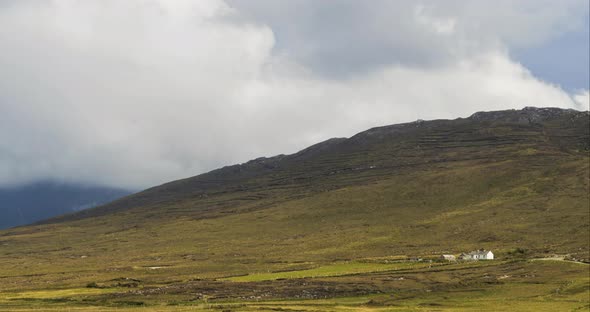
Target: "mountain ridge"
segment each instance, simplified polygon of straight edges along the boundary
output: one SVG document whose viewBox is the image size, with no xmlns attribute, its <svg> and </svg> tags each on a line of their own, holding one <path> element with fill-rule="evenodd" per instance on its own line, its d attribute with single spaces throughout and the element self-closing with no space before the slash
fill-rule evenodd
<svg viewBox="0 0 590 312">
<path fill-rule="evenodd" d="M 276 175 L 283 175 L 278 181 L 267 181 L 255 187 L 262 188 L 269 184 L 292 187 L 301 186 L 305 180 L 316 179 L 345 172 L 364 171 L 381 168 L 386 160 L 365 156 L 367 159 L 355 159 L 351 164 L 337 159 L 339 154 L 365 153 L 365 149 L 370 150 L 384 142 L 395 141 L 395 147 L 401 154 L 408 153 L 404 148 L 415 151 L 408 154 L 419 154 L 420 150 L 437 149 L 458 149 L 470 145 L 474 147 L 486 145 L 502 146 L 533 139 L 548 142 L 536 142 L 571 152 L 584 152 L 590 149 L 589 135 L 587 128 L 589 111 L 582 112 L 570 109 L 526 107 L 520 110 L 508 110 L 485 112 L 477 112 L 466 118 L 449 119 L 423 120 L 372 128 L 361 132 L 349 138 L 334 138 L 323 141 L 290 155 L 279 155 L 271 157 L 261 157 L 244 163 L 227 166 L 199 175 L 162 184 L 103 206 L 48 220 L 39 223 L 49 223 L 94 216 L 151 203 L 161 204 L 186 198 L 202 198 L 218 193 L 237 191 L 245 191 L 254 187 L 250 181 Z M 506 134 L 482 131 L 489 128 L 500 129 L 505 125 L 515 126 L 514 133 Z M 318 162 L 327 157 L 332 157 L 325 166 L 319 166 Z M 530 135 L 530 131 L 540 132 L 541 138 Z M 338 183 L 332 186 L 336 188 L 348 183 Z M 442 160 L 434 158 L 428 161 L 436 162 Z M 386 166 L 397 166 L 389 161 Z M 296 177 L 293 172 L 299 172 L 300 177 Z M 301 173 L 301 171 L 313 172 L 311 174 Z M 559 121 L 559 127 L 552 124 Z M 425 159 L 434 157 L 428 154 Z M 577 132 L 571 135 L 572 129 Z M 410 166 L 411 162 L 403 165 Z"/>
</svg>

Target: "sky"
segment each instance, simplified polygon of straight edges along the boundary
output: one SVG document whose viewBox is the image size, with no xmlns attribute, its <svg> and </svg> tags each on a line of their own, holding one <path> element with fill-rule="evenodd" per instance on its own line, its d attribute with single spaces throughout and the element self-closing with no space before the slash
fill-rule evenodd
<svg viewBox="0 0 590 312">
<path fill-rule="evenodd" d="M 85 0 L 4 0 L 0 2 L 0 188 L 15 187 L 46 180 L 138 190 L 262 156 L 292 153 L 330 137 L 347 137 L 372 127 L 423 119 L 466 117 L 477 111 L 519 109 L 528 106 L 589 109 L 589 4 L 587 0 L 476 0 L 420 1 L 210 0 Z"/>
</svg>

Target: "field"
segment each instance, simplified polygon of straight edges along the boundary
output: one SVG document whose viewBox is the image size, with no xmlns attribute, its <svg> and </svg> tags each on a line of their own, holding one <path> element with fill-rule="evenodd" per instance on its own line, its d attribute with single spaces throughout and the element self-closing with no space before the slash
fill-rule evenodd
<svg viewBox="0 0 590 312">
<path fill-rule="evenodd" d="M 175 282 L 164 285 L 143 285 L 133 289 L 115 285 L 65 289 L 49 289 L 29 291 L 5 291 L 0 294 L 0 310 L 7 311 L 465 311 L 479 310 L 484 306 L 496 311 L 585 311 L 590 307 L 589 296 L 589 265 L 581 263 L 555 260 L 536 261 L 524 260 L 454 263 L 436 263 L 398 262 L 393 263 L 355 262 L 334 264 L 310 270 L 247 275 L 248 278 Z M 302 298 L 291 297 L 293 293 L 303 294 Z M 200 292 L 209 292 L 210 298 Z M 228 297 L 222 296 L 229 291 Z"/>
</svg>

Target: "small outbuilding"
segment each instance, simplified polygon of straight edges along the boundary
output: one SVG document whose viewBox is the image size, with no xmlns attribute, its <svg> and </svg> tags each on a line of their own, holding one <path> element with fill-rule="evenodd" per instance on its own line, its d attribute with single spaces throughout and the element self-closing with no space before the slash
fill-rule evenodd
<svg viewBox="0 0 590 312">
<path fill-rule="evenodd" d="M 441 260 L 452 261 L 456 261 L 456 257 L 453 255 L 448 254 L 444 254 L 443 255 L 442 254 L 440 258 Z"/>
</svg>

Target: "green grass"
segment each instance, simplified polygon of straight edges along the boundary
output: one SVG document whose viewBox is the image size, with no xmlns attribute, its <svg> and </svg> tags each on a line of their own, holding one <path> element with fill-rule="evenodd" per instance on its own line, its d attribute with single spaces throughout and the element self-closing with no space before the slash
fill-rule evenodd
<svg viewBox="0 0 590 312">
<path fill-rule="evenodd" d="M 72 288 L 68 289 L 63 289 L 43 290 L 29 291 L 10 293 L 4 294 L 3 299 L 9 300 L 20 299 L 34 298 L 35 299 L 61 299 L 76 296 L 87 296 L 96 295 L 114 292 L 123 290 L 114 288 L 108 289 L 84 288 Z"/>
<path fill-rule="evenodd" d="M 400 262 L 396 263 L 378 263 L 356 262 L 348 262 L 344 263 L 338 263 L 305 270 L 298 270 L 267 273 L 256 273 L 243 276 L 231 277 L 223 279 L 238 282 L 244 282 L 263 281 L 281 279 L 289 279 L 322 277 L 339 276 L 364 273 L 388 271 L 406 270 L 422 268 L 441 265 L 437 263 Z"/>
</svg>

